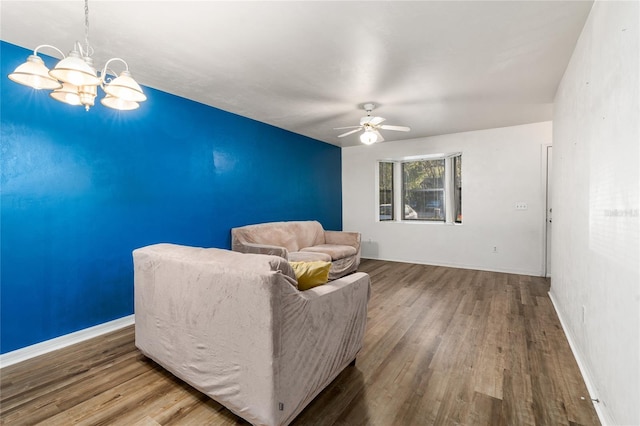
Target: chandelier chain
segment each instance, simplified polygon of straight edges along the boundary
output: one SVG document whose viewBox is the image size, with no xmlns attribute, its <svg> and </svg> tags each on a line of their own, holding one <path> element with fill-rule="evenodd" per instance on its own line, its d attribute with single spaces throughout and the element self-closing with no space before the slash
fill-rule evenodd
<svg viewBox="0 0 640 426">
<path fill-rule="evenodd" d="M 85 13 L 85 41 L 86 55 L 89 56 L 91 55 L 91 50 L 89 42 L 89 13 L 88 0 L 85 0 L 85 5 L 84 9 Z"/>
</svg>

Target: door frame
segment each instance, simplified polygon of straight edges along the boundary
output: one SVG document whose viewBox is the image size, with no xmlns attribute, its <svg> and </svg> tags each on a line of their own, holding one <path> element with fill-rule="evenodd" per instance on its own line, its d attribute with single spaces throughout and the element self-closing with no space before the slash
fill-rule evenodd
<svg viewBox="0 0 640 426">
<path fill-rule="evenodd" d="M 542 194 L 542 205 L 544 208 L 542 218 L 542 262 L 541 269 L 543 277 L 551 277 L 551 272 L 549 266 L 550 259 L 549 258 L 550 254 L 548 248 L 550 244 L 548 240 L 549 228 L 548 216 L 549 204 L 549 194 L 550 186 L 552 183 L 549 174 L 549 154 L 552 150 L 553 146 L 552 143 L 541 144 L 541 188 L 543 188 Z"/>
</svg>

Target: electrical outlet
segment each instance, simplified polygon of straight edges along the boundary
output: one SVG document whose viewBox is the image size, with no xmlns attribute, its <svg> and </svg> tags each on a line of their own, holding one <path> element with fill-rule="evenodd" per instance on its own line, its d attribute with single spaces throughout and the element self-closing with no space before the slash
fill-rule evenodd
<svg viewBox="0 0 640 426">
<path fill-rule="evenodd" d="M 518 210 L 527 210 L 528 208 L 528 204 L 525 202 L 516 202 L 515 205 L 515 209 Z"/>
</svg>

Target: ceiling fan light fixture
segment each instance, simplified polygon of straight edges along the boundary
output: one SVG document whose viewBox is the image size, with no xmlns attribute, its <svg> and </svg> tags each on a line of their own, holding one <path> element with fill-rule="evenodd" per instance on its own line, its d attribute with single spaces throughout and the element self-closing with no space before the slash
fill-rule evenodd
<svg viewBox="0 0 640 426">
<path fill-rule="evenodd" d="M 371 113 L 375 106 L 373 103 L 368 103 L 363 105 L 367 114 L 366 116 L 361 118 L 359 126 L 338 127 L 333 130 L 338 130 L 353 129 L 336 136 L 339 138 L 345 137 L 354 133 L 362 131 L 364 132 L 359 136 L 361 142 L 366 145 L 370 145 L 377 142 L 384 142 L 384 138 L 378 130 L 387 130 L 409 132 L 410 128 L 405 126 L 385 125 L 381 124 L 386 121 L 385 118 L 377 116 L 372 117 Z"/>
<path fill-rule="evenodd" d="M 370 145 L 376 142 L 377 142 L 378 138 L 376 133 L 375 132 L 370 130 L 367 130 L 361 134 L 360 137 L 361 142 L 366 145 Z"/>
</svg>

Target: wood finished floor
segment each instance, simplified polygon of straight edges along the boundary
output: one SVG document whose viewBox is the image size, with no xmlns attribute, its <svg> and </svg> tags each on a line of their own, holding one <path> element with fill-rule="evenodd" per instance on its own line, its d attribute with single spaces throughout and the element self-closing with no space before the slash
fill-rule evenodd
<svg viewBox="0 0 640 426">
<path fill-rule="evenodd" d="M 294 421 L 294 425 L 594 425 L 599 423 L 582 379 L 548 295 L 549 284 L 546 279 L 526 276 L 391 262 L 364 260 L 360 268 L 371 275 L 373 288 L 364 347 L 358 357 L 356 367 L 348 367 Z M 2 425 L 222 425 L 246 423 L 215 402 L 169 374 L 139 353 L 135 347 L 133 327 L 127 328 L 0 370 L 0 420 Z"/>
</svg>

